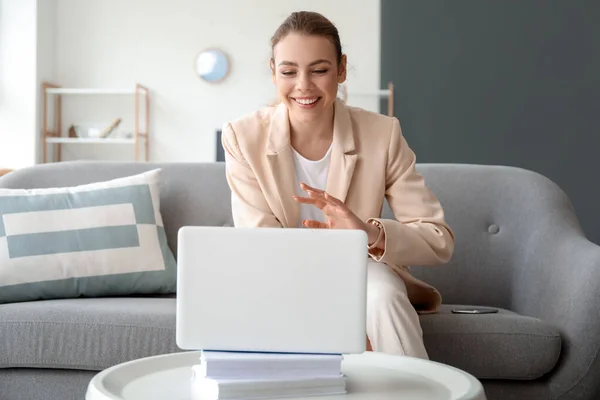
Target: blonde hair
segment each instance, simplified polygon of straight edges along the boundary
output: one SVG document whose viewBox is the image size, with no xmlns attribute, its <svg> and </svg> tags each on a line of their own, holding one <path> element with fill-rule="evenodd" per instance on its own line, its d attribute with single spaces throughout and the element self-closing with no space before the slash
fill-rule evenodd
<svg viewBox="0 0 600 400">
<path fill-rule="evenodd" d="M 311 36 L 312 35 L 322 36 L 328 38 L 335 47 L 337 61 L 340 65 L 342 61 L 342 49 L 338 30 L 332 22 L 322 15 L 316 12 L 304 11 L 300 11 L 291 13 L 278 28 L 271 39 L 272 52 L 278 42 L 291 33 L 299 33 Z"/>
</svg>

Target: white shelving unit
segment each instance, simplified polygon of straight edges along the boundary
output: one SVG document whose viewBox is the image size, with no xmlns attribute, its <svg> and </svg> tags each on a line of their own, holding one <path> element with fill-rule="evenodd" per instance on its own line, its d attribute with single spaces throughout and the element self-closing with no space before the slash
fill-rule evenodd
<svg viewBox="0 0 600 400">
<path fill-rule="evenodd" d="M 46 139 L 46 143 L 53 143 L 72 144 L 77 143 L 86 144 L 135 144 L 135 139 L 111 138 L 82 138 L 60 137 L 50 137 Z"/>
<path fill-rule="evenodd" d="M 352 96 L 366 97 L 367 96 L 377 96 L 385 98 L 388 98 L 391 94 L 393 92 L 388 89 L 380 89 L 380 90 L 365 92 L 359 92 L 349 91 L 348 94 Z"/>
<path fill-rule="evenodd" d="M 52 94 L 77 94 L 100 95 L 104 94 L 117 95 L 121 94 L 126 95 L 131 95 L 136 93 L 136 90 L 121 89 L 99 88 L 48 88 L 45 93 Z"/>
<path fill-rule="evenodd" d="M 43 162 L 47 163 L 47 145 L 56 145 L 56 161 L 61 161 L 61 144 L 128 145 L 134 146 L 134 159 L 139 162 L 139 147 L 140 141 L 144 141 L 144 159 L 148 162 L 149 150 L 149 89 L 137 83 L 133 89 L 95 88 L 64 88 L 48 82 L 42 82 L 43 100 L 42 140 L 43 154 Z M 62 99 L 63 95 L 128 95 L 133 96 L 135 110 L 134 129 L 134 138 L 86 138 L 62 136 Z M 48 126 L 48 111 L 51 95 L 55 98 L 56 109 L 55 126 L 52 128 Z M 141 115 L 140 108 L 141 104 L 145 107 L 144 118 L 144 130 L 141 129 Z"/>
<path fill-rule="evenodd" d="M 394 116 L 394 86 L 392 82 L 388 82 L 388 89 L 381 89 L 373 91 L 348 91 L 344 86 L 343 94 L 346 99 L 353 97 L 367 97 L 376 96 L 380 98 L 388 98 L 388 103 L 387 116 Z"/>
</svg>

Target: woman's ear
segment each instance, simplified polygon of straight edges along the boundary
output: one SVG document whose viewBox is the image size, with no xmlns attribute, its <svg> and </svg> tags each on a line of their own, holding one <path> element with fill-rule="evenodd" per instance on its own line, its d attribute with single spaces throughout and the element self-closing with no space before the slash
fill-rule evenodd
<svg viewBox="0 0 600 400">
<path fill-rule="evenodd" d="M 345 82 L 347 74 L 347 56 L 343 53 L 342 57 L 338 70 L 338 83 L 342 83 Z"/>
</svg>

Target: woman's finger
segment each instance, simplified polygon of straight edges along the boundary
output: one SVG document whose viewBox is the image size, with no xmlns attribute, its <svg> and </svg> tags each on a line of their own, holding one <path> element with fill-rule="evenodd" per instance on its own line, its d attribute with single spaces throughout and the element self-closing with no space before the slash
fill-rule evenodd
<svg viewBox="0 0 600 400">
<path fill-rule="evenodd" d="M 340 200 L 326 192 L 324 194 L 324 198 L 328 201 L 335 205 L 341 206 L 345 206 L 345 204 Z"/>
<path fill-rule="evenodd" d="M 326 200 L 333 204 L 338 205 L 344 205 L 344 203 L 340 200 L 323 190 L 317 189 L 308 185 L 304 183 L 301 183 L 301 188 L 307 192 L 310 197 L 322 197 Z"/>
<path fill-rule="evenodd" d="M 325 191 L 314 191 L 311 189 L 306 189 L 307 193 L 310 198 L 321 199 L 325 202 L 330 204 L 334 206 L 344 206 L 344 203 L 342 202 L 338 199 L 332 196 Z"/>
<path fill-rule="evenodd" d="M 300 203 L 307 204 L 314 204 L 320 200 L 315 198 L 296 196 L 294 196 L 293 199 Z"/>
<path fill-rule="evenodd" d="M 329 228 L 329 225 L 325 223 L 313 220 L 303 220 L 302 223 L 304 227 L 315 229 L 325 229 Z"/>
<path fill-rule="evenodd" d="M 314 205 L 319 208 L 323 208 L 326 204 L 326 202 L 319 198 L 312 198 L 297 196 L 293 196 L 294 200 L 299 203 L 305 204 L 309 204 Z"/>
<path fill-rule="evenodd" d="M 333 196 L 332 196 L 327 193 L 325 193 L 323 197 L 327 204 L 331 205 L 331 207 L 335 209 L 339 212 L 344 216 L 348 216 L 351 211 L 349 209 L 345 204 L 345 203 L 338 199 Z"/>
<path fill-rule="evenodd" d="M 324 193 L 324 191 L 320 189 L 315 188 L 304 183 L 300 183 L 301 188 L 305 191 L 311 191 L 315 193 L 320 193 L 320 194 Z"/>
<path fill-rule="evenodd" d="M 328 204 L 332 210 L 338 210 L 339 215 L 348 216 L 350 211 L 344 203 L 340 200 L 330 195 L 326 192 L 321 191 L 319 193 L 308 190 L 307 192 L 309 197 L 307 198 L 305 197 L 301 198 L 307 200 L 298 200 L 305 204 L 313 204 L 319 208 L 323 210 Z"/>
</svg>

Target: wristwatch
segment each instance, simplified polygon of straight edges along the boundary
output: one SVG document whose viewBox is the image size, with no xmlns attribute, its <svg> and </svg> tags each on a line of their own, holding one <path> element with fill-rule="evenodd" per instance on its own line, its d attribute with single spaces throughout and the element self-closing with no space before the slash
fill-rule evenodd
<svg viewBox="0 0 600 400">
<path fill-rule="evenodd" d="M 369 223 L 376 226 L 379 230 L 379 232 L 376 239 L 375 240 L 372 244 L 368 245 L 368 249 L 372 249 L 376 248 L 381 238 L 384 231 L 383 225 L 377 220 L 370 220 Z"/>
</svg>

